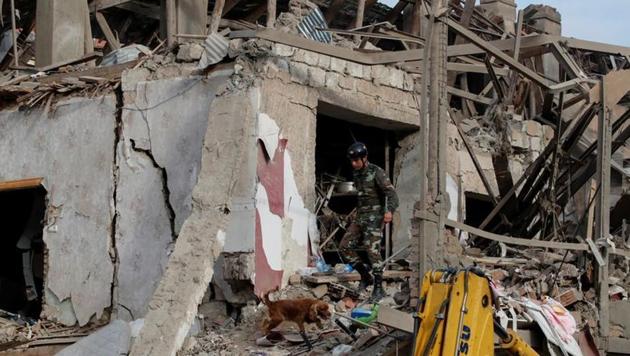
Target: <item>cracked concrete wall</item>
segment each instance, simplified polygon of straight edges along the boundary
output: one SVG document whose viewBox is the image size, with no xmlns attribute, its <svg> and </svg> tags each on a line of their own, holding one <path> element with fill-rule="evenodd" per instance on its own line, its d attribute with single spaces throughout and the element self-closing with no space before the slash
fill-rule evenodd
<svg viewBox="0 0 630 356">
<path fill-rule="evenodd" d="M 147 312 L 148 304 L 162 276 L 174 241 L 192 210 L 192 191 L 196 184 L 201 162 L 203 139 L 209 123 L 208 117 L 211 104 L 219 87 L 224 86 L 232 70 L 217 71 L 208 77 L 177 78 L 153 81 L 137 81 L 133 78 L 143 78 L 130 71 L 123 76 L 123 96 L 124 106 L 121 119 L 121 138 L 117 151 L 119 173 L 116 204 L 116 245 L 118 253 L 118 269 L 114 299 L 117 317 L 128 319 L 142 317 Z"/>
<path fill-rule="evenodd" d="M 113 171 L 114 163 L 115 121 L 116 101 L 113 95 L 90 99 L 76 98 L 60 101 L 52 112 L 46 113 L 36 110 L 30 112 L 8 111 L 0 112 L 0 164 L 0 180 L 11 180 L 32 177 L 43 177 L 48 194 L 47 219 L 43 234 L 48 251 L 48 268 L 45 284 L 45 306 L 44 315 L 68 325 L 85 324 L 93 317 L 100 318 L 111 303 L 110 292 L 114 268 L 110 256 L 111 234 L 113 214 L 110 208 L 114 189 Z"/>
<path fill-rule="evenodd" d="M 216 98 L 212 103 L 209 117 L 214 127 L 209 127 L 205 134 L 199 180 L 193 191 L 193 211 L 184 224 L 163 277 L 151 300 L 144 326 L 132 346 L 130 355 L 174 355 L 183 343 L 197 312 L 198 305 L 207 289 L 213 275 L 213 265 L 223 248 L 226 238 L 225 233 L 231 215 L 229 208 L 237 183 L 235 177 L 239 177 L 242 166 L 234 163 L 242 162 L 247 147 L 242 144 L 244 138 L 250 135 L 254 125 L 249 125 L 250 119 L 238 120 L 239 117 L 247 118 L 257 114 L 254 109 L 257 98 L 256 91 L 243 90 L 233 93 L 227 93 Z"/>
</svg>

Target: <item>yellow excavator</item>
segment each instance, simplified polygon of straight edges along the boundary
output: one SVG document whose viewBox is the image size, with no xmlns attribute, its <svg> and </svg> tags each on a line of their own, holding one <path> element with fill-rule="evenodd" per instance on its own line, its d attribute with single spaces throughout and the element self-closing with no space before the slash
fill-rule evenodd
<svg viewBox="0 0 630 356">
<path fill-rule="evenodd" d="M 529 345 L 513 330 L 506 330 L 495 320 L 494 300 L 490 285 L 482 270 L 475 268 L 470 268 L 463 270 L 432 270 L 426 273 L 422 281 L 418 313 L 416 320 L 416 333 L 414 347 L 414 356 L 469 355 L 495 355 L 494 334 L 500 339 L 499 346 L 509 354 L 523 356 L 534 356 L 539 354 Z"/>
</svg>

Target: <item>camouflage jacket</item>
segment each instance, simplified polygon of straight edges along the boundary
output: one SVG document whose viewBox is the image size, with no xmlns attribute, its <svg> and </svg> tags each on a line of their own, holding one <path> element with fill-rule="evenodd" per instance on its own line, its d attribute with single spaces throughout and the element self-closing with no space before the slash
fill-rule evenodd
<svg viewBox="0 0 630 356">
<path fill-rule="evenodd" d="M 381 210 L 382 212 L 387 211 L 394 212 L 398 205 L 398 198 L 393 185 L 383 169 L 369 162 L 366 168 L 353 172 L 353 180 L 358 193 L 358 204 L 357 209 L 359 213 L 367 211 Z M 385 197 L 387 197 L 387 206 L 385 210 L 382 208 L 385 204 Z"/>
</svg>

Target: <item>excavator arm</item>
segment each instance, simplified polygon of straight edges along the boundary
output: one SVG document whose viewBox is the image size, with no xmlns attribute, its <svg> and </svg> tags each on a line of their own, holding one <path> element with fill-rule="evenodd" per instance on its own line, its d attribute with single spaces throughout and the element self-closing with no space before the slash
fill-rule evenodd
<svg viewBox="0 0 630 356">
<path fill-rule="evenodd" d="M 479 269 L 468 269 L 460 271 L 450 270 L 439 271 L 433 270 L 426 273 L 423 279 L 421 288 L 417 332 L 415 339 L 414 356 L 431 356 L 452 355 L 456 356 L 475 355 L 494 355 L 494 339 L 495 331 L 501 342 L 501 347 L 514 355 L 527 356 L 539 355 L 513 331 L 507 331 L 497 324 L 494 317 L 492 292 L 488 280 Z"/>
</svg>

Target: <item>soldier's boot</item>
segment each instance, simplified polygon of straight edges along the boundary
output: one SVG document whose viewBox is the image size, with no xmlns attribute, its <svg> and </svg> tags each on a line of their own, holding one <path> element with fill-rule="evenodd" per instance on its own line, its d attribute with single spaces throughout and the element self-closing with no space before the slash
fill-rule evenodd
<svg viewBox="0 0 630 356">
<path fill-rule="evenodd" d="M 373 270 L 374 280 L 374 285 L 370 301 L 375 303 L 379 301 L 383 298 L 385 297 L 385 292 L 382 285 L 383 281 L 383 271 L 379 269 L 375 269 Z"/>
<path fill-rule="evenodd" d="M 367 287 L 373 283 L 373 279 L 369 273 L 369 272 L 366 266 L 362 262 L 358 262 L 353 265 L 353 268 L 360 274 L 361 278 L 358 289 L 358 293 L 364 291 Z"/>
</svg>

